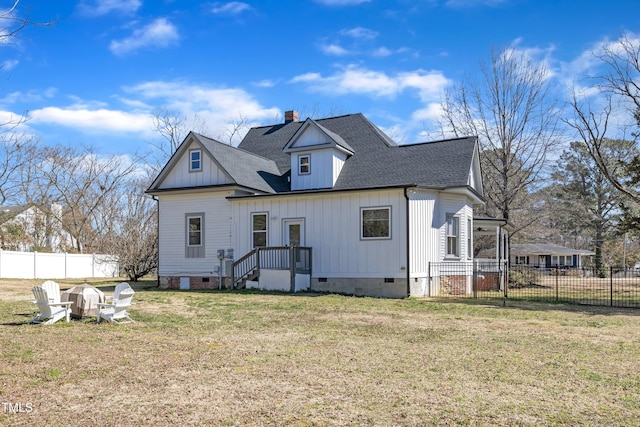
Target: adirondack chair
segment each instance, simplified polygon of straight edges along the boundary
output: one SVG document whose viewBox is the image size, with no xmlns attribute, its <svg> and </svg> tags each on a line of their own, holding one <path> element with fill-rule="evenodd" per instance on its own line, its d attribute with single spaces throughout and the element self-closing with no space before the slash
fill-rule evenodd
<svg viewBox="0 0 640 427">
<path fill-rule="evenodd" d="M 128 307 L 132 304 L 132 298 L 135 293 L 128 283 L 123 282 L 117 285 L 114 292 L 111 303 L 98 303 L 97 322 L 99 323 L 102 317 L 112 323 L 125 323 L 134 322 L 129 316 L 127 312 Z"/>
<path fill-rule="evenodd" d="M 48 295 L 50 303 L 57 303 L 61 302 L 61 294 L 59 285 L 56 281 L 48 280 L 43 283 L 40 286 L 46 290 Z"/>
<path fill-rule="evenodd" d="M 54 282 L 45 282 L 48 287 L 40 286 L 36 286 L 32 288 L 35 299 L 34 303 L 38 305 L 40 312 L 36 317 L 32 319 L 30 323 L 40 323 L 45 319 L 49 319 L 43 324 L 47 325 L 52 324 L 61 319 L 66 317 L 66 321 L 70 322 L 70 307 L 73 302 L 61 302 L 59 288 L 58 284 Z"/>
</svg>

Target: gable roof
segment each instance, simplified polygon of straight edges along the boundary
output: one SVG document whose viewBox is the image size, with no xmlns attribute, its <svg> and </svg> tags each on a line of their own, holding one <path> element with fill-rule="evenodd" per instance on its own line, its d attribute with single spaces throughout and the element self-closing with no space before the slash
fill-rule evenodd
<svg viewBox="0 0 640 427">
<path fill-rule="evenodd" d="M 336 191 L 391 187 L 414 186 L 441 190 L 456 188 L 469 190 L 482 200 L 482 188 L 474 189 L 470 184 L 469 174 L 477 163 L 477 137 L 458 138 L 418 144 L 398 145 L 360 113 L 329 118 L 251 128 L 237 148 L 193 132 L 189 134 L 150 187 L 149 192 L 160 190 L 162 181 L 185 153 L 191 140 L 196 142 L 216 165 L 237 185 L 269 194 L 291 192 L 289 182 L 291 170 L 291 158 L 287 147 L 293 145 L 302 132 L 303 126 L 313 126 L 349 155 L 333 187 L 322 191 Z"/>
<path fill-rule="evenodd" d="M 15 218 L 22 213 L 26 211 L 35 205 L 28 204 L 24 205 L 3 206 L 0 210 L 0 225 L 10 221 Z"/>
<path fill-rule="evenodd" d="M 280 173 L 279 169 L 274 161 L 246 151 L 231 146 L 209 138 L 199 134 L 193 133 L 197 140 L 210 155 L 215 162 L 223 169 L 236 184 L 269 193 L 286 191 L 288 187 L 286 180 Z"/>
<path fill-rule="evenodd" d="M 354 114 L 312 121 L 330 134 L 338 136 L 354 154 L 348 158 L 333 188 L 335 190 L 384 187 L 389 186 L 416 185 L 433 188 L 467 187 L 477 142 L 477 137 L 459 138 L 428 143 L 405 145 L 399 146 L 361 114 Z M 240 144 L 238 148 L 275 160 L 282 175 L 290 171 L 290 157 L 283 150 L 305 123 L 294 122 L 251 129 Z"/>
<path fill-rule="evenodd" d="M 192 141 L 198 144 L 206 155 L 237 185 L 268 193 L 282 192 L 288 189 L 286 178 L 281 175 L 274 161 L 234 147 L 204 136 L 194 132 L 190 132 L 147 191 L 160 190 L 164 178 L 169 174 L 180 158 L 186 152 Z"/>
<path fill-rule="evenodd" d="M 321 144 L 324 146 L 329 145 L 338 147 L 350 155 L 354 154 L 354 150 L 341 136 L 334 132 L 319 124 L 315 121 L 309 118 L 298 128 L 296 132 L 285 146 L 283 150 L 287 153 L 297 150 L 296 143 L 307 127 L 313 127 L 325 135 L 331 142 Z M 304 146 L 299 148 L 305 150 L 310 149 L 310 146 Z"/>
</svg>

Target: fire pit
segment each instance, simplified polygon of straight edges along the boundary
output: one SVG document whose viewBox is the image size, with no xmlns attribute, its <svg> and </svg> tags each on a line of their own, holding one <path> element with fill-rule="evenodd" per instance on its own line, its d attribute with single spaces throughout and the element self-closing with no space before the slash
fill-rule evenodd
<svg viewBox="0 0 640 427">
<path fill-rule="evenodd" d="M 105 296 L 103 292 L 98 289 L 87 284 L 83 284 L 69 289 L 63 292 L 62 291 L 61 300 L 63 302 L 70 301 L 74 303 L 71 306 L 71 317 L 78 319 L 85 317 L 97 316 L 97 303 L 105 303 Z"/>
</svg>

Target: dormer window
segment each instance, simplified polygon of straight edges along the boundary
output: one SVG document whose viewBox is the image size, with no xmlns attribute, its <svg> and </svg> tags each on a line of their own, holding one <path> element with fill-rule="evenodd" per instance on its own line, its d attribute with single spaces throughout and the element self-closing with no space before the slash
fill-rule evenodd
<svg viewBox="0 0 640 427">
<path fill-rule="evenodd" d="M 192 172 L 198 172 L 202 170 L 202 154 L 201 150 L 190 150 L 189 155 L 190 162 L 189 171 Z"/>
<path fill-rule="evenodd" d="M 299 175 L 311 174 L 310 173 L 310 155 L 306 154 L 308 155 L 300 155 L 298 158 L 298 171 Z"/>
</svg>

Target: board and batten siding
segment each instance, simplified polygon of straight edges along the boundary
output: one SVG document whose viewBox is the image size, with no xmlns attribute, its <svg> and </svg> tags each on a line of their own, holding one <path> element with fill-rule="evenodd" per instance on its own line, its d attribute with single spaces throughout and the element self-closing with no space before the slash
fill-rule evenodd
<svg viewBox="0 0 640 427">
<path fill-rule="evenodd" d="M 214 267 L 218 265 L 217 250 L 222 249 L 233 248 L 233 226 L 231 204 L 225 197 L 232 195 L 232 191 L 211 191 L 204 193 L 163 194 L 159 196 L 159 276 L 192 276 L 213 275 Z M 185 253 L 186 241 L 186 214 L 204 213 L 204 228 L 203 232 L 204 252 L 204 258 L 188 258 Z"/>
<path fill-rule="evenodd" d="M 251 251 L 251 213 L 268 213 L 268 246 L 278 246 L 283 244 L 284 234 L 284 221 L 288 219 L 304 219 L 305 235 L 304 245 L 313 248 L 313 277 L 342 278 L 406 278 L 406 206 L 403 189 L 394 189 L 325 194 L 311 194 L 303 196 L 265 197 L 233 200 L 233 210 L 237 228 L 236 251 L 236 259 Z M 361 240 L 361 208 L 391 207 L 391 239 Z"/>
<path fill-rule="evenodd" d="M 324 148 L 320 149 L 312 149 L 308 151 L 303 151 L 291 153 L 291 189 L 294 191 L 299 190 L 329 188 L 333 187 L 338 177 L 346 159 L 346 154 L 334 148 Z M 298 160 L 301 155 L 308 155 L 310 158 L 310 173 L 306 174 L 299 174 Z"/>
<path fill-rule="evenodd" d="M 208 185 L 212 185 L 229 184 L 233 182 L 227 175 L 205 152 L 197 143 L 191 142 L 184 155 L 180 157 L 164 179 L 161 188 L 173 188 L 192 187 Z M 194 149 L 198 149 L 202 150 L 201 163 L 201 170 L 196 172 L 190 172 L 189 168 L 190 164 L 189 152 Z"/>
<path fill-rule="evenodd" d="M 408 189 L 409 205 L 409 211 L 411 235 L 409 240 L 410 250 L 410 261 L 411 277 L 426 277 L 428 272 L 429 262 L 437 262 L 442 260 L 440 249 L 441 232 L 437 220 L 434 216 L 438 205 L 438 194 L 432 191 Z"/>
</svg>

